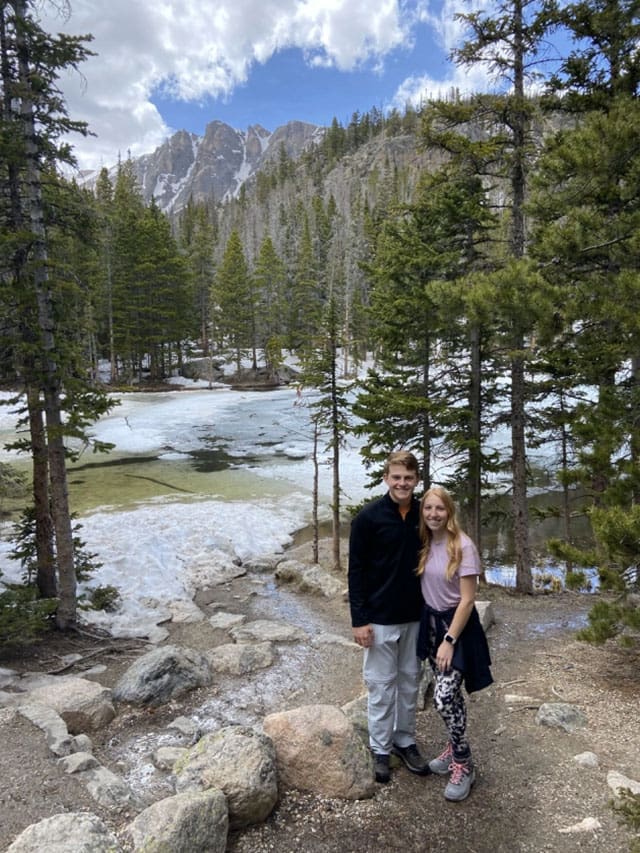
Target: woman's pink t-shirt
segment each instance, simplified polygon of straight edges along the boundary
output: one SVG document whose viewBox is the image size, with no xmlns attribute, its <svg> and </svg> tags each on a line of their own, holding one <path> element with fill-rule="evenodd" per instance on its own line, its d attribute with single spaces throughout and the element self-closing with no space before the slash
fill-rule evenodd
<svg viewBox="0 0 640 853">
<path fill-rule="evenodd" d="M 446 580 L 446 570 L 449 560 L 446 540 L 439 543 L 432 542 L 429 553 L 421 579 L 421 586 L 423 598 L 428 605 L 438 611 L 447 610 L 457 606 L 460 600 L 460 586 L 459 579 L 464 576 L 479 575 L 481 570 L 479 556 L 476 546 L 464 532 L 461 536 L 462 546 L 462 558 L 460 566 L 450 582 Z"/>
</svg>

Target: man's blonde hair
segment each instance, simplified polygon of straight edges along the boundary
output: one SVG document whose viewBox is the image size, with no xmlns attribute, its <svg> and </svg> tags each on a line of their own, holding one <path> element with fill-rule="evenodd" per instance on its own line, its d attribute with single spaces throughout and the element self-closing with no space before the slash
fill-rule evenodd
<svg viewBox="0 0 640 853">
<path fill-rule="evenodd" d="M 414 454 L 409 451 L 396 451 L 389 454 L 384 465 L 383 474 L 388 475 L 391 464 L 396 464 L 404 466 L 409 471 L 413 472 L 419 477 L 419 464 L 417 459 Z"/>
</svg>

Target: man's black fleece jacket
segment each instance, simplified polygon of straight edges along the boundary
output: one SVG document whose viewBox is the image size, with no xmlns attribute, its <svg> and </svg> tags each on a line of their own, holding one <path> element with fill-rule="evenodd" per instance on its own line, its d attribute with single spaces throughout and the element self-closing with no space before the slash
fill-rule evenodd
<svg viewBox="0 0 640 853">
<path fill-rule="evenodd" d="M 352 521 L 350 537 L 348 578 L 352 627 L 358 627 L 372 623 L 385 625 L 406 623 L 420 620 L 423 603 L 419 578 L 415 573 L 421 544 L 418 531 L 419 517 L 419 502 L 413 497 L 408 514 L 403 519 L 398 506 L 388 494 L 365 506 Z"/>
</svg>

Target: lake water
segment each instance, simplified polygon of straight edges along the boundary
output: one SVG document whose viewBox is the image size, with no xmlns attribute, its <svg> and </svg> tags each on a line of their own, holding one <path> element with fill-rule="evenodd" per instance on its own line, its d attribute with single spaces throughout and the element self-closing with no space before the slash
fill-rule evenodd
<svg viewBox="0 0 640 853">
<path fill-rule="evenodd" d="M 120 396 L 121 403 L 91 429 L 97 439 L 115 444 L 110 454 L 95 454 L 85 450 L 78 461 L 69 467 L 69 490 L 71 507 L 83 523 L 83 539 L 94 527 L 94 539 L 88 541 L 89 550 L 114 549 L 101 540 L 121 531 L 123 549 L 140 524 L 153 517 L 168 539 L 175 519 L 193 518 L 193 525 L 204 523 L 210 515 L 231 528 L 245 528 L 239 546 L 237 530 L 217 531 L 229 541 L 235 557 L 240 546 L 246 557 L 250 530 L 259 546 L 268 548 L 277 527 L 277 542 L 289 540 L 311 520 L 313 473 L 312 456 L 313 444 L 309 405 L 311 394 L 298 395 L 293 387 L 271 391 L 232 391 L 227 388 L 179 390 L 162 393 L 133 393 Z M 509 524 L 493 522 L 483 533 L 483 558 L 491 580 L 509 585 L 514 582 L 513 543 Z M 359 443 L 350 437 L 341 455 L 340 471 L 343 509 L 385 489 L 367 490 L 367 474 L 358 452 Z M 531 525 L 531 545 L 540 572 L 558 574 L 558 568 L 544 559 L 544 541 L 558 532 L 556 520 Z M 329 520 L 332 489 L 330 458 L 326 451 L 321 450 L 320 483 L 321 520 Z M 14 436 L 15 418 L 4 406 L 0 412 L 0 440 L 3 444 Z M 30 470 L 30 460 L 2 450 L 0 458 Z M 114 529 L 110 531 L 107 516 L 111 516 Z M 12 508 L 5 498 L 3 509 Z M 169 547 L 185 547 L 177 542 Z"/>
</svg>

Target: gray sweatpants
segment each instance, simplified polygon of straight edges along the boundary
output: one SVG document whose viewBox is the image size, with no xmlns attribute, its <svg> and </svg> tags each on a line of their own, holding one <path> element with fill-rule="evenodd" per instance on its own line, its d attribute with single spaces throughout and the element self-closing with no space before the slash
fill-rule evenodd
<svg viewBox="0 0 640 853">
<path fill-rule="evenodd" d="M 374 644 L 364 651 L 363 676 L 368 689 L 368 721 L 370 745 L 374 753 L 391 754 L 393 744 L 402 747 L 415 743 L 415 728 L 416 708 L 420 677 L 421 663 L 416 654 L 416 646 L 419 627 L 419 621 L 394 625 L 373 625 L 374 635 Z"/>
</svg>

